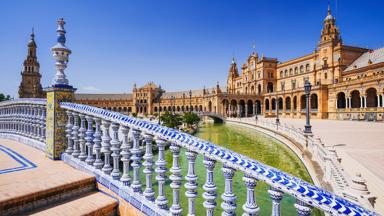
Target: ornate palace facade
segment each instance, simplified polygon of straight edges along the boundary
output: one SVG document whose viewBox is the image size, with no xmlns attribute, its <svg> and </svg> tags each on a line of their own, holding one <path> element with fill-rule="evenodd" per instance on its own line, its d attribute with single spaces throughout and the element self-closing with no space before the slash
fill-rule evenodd
<svg viewBox="0 0 384 216">
<path fill-rule="evenodd" d="M 218 84 L 215 88 L 191 91 L 191 95 L 186 91 L 165 93 L 161 98 L 160 103 L 155 99 L 158 88 L 154 83 L 150 83 L 140 88 L 134 87 L 132 94 L 105 94 L 101 95 L 89 94 L 76 94 L 78 102 L 122 112 L 128 112 L 151 114 L 159 111 L 172 110 L 179 112 L 191 110 L 196 111 L 214 112 L 227 116 L 251 116 L 257 113 L 267 116 L 276 116 L 277 110 L 283 116 L 295 118 L 304 118 L 306 105 L 305 101 L 304 84 L 307 79 L 312 85 L 310 100 L 311 115 L 315 118 L 362 120 L 371 120 L 382 121 L 384 109 L 384 48 L 373 50 L 352 46 L 344 45 L 334 18 L 328 8 L 328 13 L 323 22 L 323 27 L 317 47 L 314 52 L 304 56 L 281 63 L 277 58 L 260 57 L 255 52 L 250 55 L 247 61 L 239 69 L 234 59 L 229 70 L 226 88 L 221 89 Z"/>
</svg>

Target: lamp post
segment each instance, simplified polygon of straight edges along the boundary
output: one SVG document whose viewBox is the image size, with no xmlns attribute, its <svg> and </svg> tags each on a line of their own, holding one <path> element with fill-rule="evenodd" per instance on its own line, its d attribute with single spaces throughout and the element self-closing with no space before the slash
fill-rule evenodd
<svg viewBox="0 0 384 216">
<path fill-rule="evenodd" d="M 159 86 L 156 93 L 155 99 L 158 103 L 159 107 L 158 105 L 158 123 L 160 126 L 161 122 L 160 118 L 161 114 L 160 109 L 161 102 L 161 98 L 164 92 L 165 92 L 161 87 L 161 85 L 159 85 Z"/>
<path fill-rule="evenodd" d="M 170 97 L 172 98 L 172 103 L 170 104 L 174 104 L 172 106 L 173 115 L 175 115 L 175 96 Z"/>
<path fill-rule="evenodd" d="M 306 96 L 306 124 L 304 129 L 304 133 L 306 134 L 310 134 L 312 133 L 311 129 L 310 120 L 309 98 L 309 97 L 311 90 L 311 84 L 307 79 L 304 86 L 304 88 Z"/>
<path fill-rule="evenodd" d="M 258 116 L 258 104 L 256 100 L 255 104 L 256 102 L 255 111 L 255 120 L 257 124 Z"/>
<path fill-rule="evenodd" d="M 279 101 L 278 96 L 276 91 L 276 98 L 275 102 L 276 112 L 276 125 L 279 125 L 280 122 L 279 117 Z"/>
<path fill-rule="evenodd" d="M 189 112 L 191 112 L 191 109 L 192 105 L 191 104 L 192 92 L 193 91 L 189 90 L 189 100 L 190 104 L 189 107 Z"/>
</svg>

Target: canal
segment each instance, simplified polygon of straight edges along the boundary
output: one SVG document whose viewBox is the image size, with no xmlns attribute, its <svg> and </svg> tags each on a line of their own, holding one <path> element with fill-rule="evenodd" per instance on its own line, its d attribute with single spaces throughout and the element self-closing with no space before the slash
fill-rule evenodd
<svg viewBox="0 0 384 216">
<path fill-rule="evenodd" d="M 199 128 L 195 136 L 232 150 L 284 171 L 309 182 L 312 182 L 310 177 L 303 164 L 300 160 L 289 148 L 273 139 L 266 136 L 251 129 L 225 124 L 218 124 L 208 123 Z M 203 206 L 204 199 L 202 197 L 203 191 L 202 186 L 205 182 L 206 170 L 203 164 L 203 156 L 199 155 L 196 160 L 196 173 L 198 177 L 198 197 L 196 200 L 196 215 L 205 215 L 205 210 Z M 257 203 L 260 207 L 260 215 L 271 215 L 271 200 L 267 191 L 270 187 L 262 182 L 258 182 L 256 189 L 256 199 Z M 246 200 L 246 188 L 242 180 L 243 174 L 237 171 L 234 178 L 234 192 L 237 197 L 237 215 L 242 215 L 242 206 Z M 220 206 L 222 200 L 221 195 L 224 191 L 224 179 L 221 169 L 223 165 L 216 163 L 214 174 L 214 181 L 217 187 L 217 192 L 218 196 L 216 200 L 217 204 L 215 211 L 215 215 L 221 215 L 222 210 Z M 282 215 L 296 215 L 296 211 L 294 207 L 295 199 L 286 194 L 281 202 Z M 181 203 L 183 210 L 183 215 L 187 215 L 187 202 L 184 185 L 186 181 L 183 179 L 181 191 Z M 188 162 L 185 156 L 185 150 L 180 151 L 180 161 L 183 177 L 187 174 Z M 167 167 L 168 169 L 167 176 L 170 176 L 169 170 L 172 165 L 172 153 L 168 150 L 166 153 Z M 170 206 L 172 202 L 172 191 L 169 185 L 171 183 L 169 179 L 166 183 L 166 192 Z M 321 215 L 318 210 L 311 215 Z M 157 184 L 154 184 L 155 191 L 157 191 Z"/>
</svg>

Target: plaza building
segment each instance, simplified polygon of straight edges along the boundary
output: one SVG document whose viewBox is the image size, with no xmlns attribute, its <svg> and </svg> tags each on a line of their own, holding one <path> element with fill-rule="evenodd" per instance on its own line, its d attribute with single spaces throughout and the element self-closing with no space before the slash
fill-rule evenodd
<svg viewBox="0 0 384 216">
<path fill-rule="evenodd" d="M 169 111 L 182 112 L 195 111 L 216 113 L 223 116 L 240 117 L 247 117 L 259 114 L 269 117 L 280 116 L 292 118 L 305 118 L 306 102 L 306 96 L 304 90 L 304 85 L 307 80 L 313 85 L 309 98 L 311 117 L 321 119 L 360 120 L 383 121 L 384 103 L 384 47 L 375 50 L 353 46 L 345 45 L 342 40 L 340 31 L 336 25 L 336 20 L 328 7 L 328 12 L 323 22 L 323 26 L 317 46 L 313 52 L 303 56 L 283 62 L 263 55 L 259 56 L 256 51 L 250 54 L 246 62 L 239 67 L 233 58 L 228 73 L 226 87 L 220 87 L 218 83 L 215 87 L 173 92 L 166 92 L 159 98 L 161 87 L 152 82 L 140 87 L 134 85 L 131 93 L 113 94 L 76 94 L 76 102 L 124 113 L 136 113 L 144 115 L 152 115 L 159 112 Z M 36 56 L 36 44 L 32 33 L 30 42 L 28 46 L 28 56 L 24 63 L 23 80 L 20 86 L 20 97 L 41 97 L 42 93 L 40 82 L 39 66 Z"/>
</svg>

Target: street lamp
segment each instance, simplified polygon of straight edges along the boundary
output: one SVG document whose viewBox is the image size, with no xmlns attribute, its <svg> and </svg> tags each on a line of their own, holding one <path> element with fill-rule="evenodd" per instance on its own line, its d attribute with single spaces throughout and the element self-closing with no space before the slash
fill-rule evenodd
<svg viewBox="0 0 384 216">
<path fill-rule="evenodd" d="M 174 116 L 175 114 L 175 96 L 170 97 L 172 98 L 172 100 L 171 105 L 172 103 L 173 102 L 172 108 L 173 114 Z"/>
<path fill-rule="evenodd" d="M 255 111 L 255 120 L 257 124 L 258 116 L 258 104 L 256 100 L 255 104 L 256 102 Z"/>
<path fill-rule="evenodd" d="M 192 92 L 193 91 L 189 90 L 189 98 L 190 100 L 189 103 L 190 101 L 189 112 L 191 112 L 191 109 L 192 105 L 191 104 Z"/>
<path fill-rule="evenodd" d="M 279 117 L 279 101 L 278 96 L 276 91 L 276 98 L 275 102 L 276 112 L 276 124 L 277 126 L 280 122 Z"/>
<path fill-rule="evenodd" d="M 307 79 L 304 86 L 304 88 L 306 96 L 306 124 L 304 129 L 304 133 L 306 134 L 310 134 L 312 133 L 311 129 L 310 120 L 309 98 L 309 97 L 311 90 L 311 84 Z"/>
</svg>

